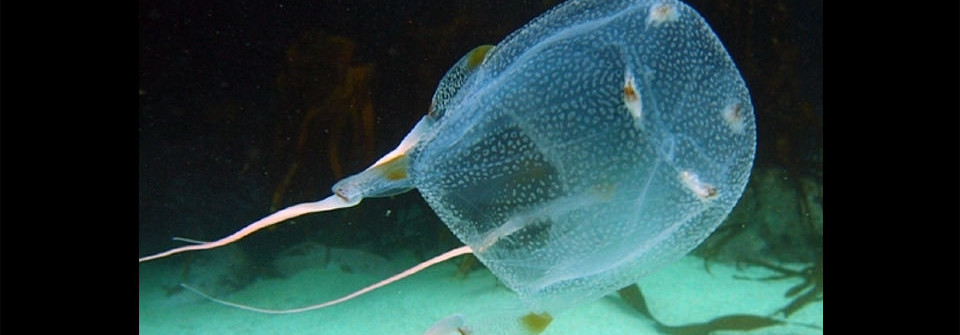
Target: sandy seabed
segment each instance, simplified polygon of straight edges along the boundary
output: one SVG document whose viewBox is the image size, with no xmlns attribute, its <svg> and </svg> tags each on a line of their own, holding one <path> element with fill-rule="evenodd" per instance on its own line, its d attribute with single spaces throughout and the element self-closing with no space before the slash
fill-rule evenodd
<svg viewBox="0 0 960 335">
<path fill-rule="evenodd" d="M 517 297 L 485 269 L 474 271 L 465 279 L 456 277 L 456 262 L 447 262 L 427 269 L 420 273 L 347 302 L 319 310 L 283 315 L 262 314 L 225 306 L 208 301 L 191 292 L 171 290 L 181 278 L 182 266 L 176 261 L 164 260 L 140 264 L 139 297 L 139 334 L 402 334 L 419 335 L 439 320 L 454 313 L 470 315 Z M 739 279 L 734 277 L 760 278 L 775 275 L 772 271 L 758 267 L 737 268 L 713 262 L 708 273 L 701 258 L 688 256 L 638 281 L 651 311 L 663 324 L 676 325 L 705 322 L 721 316 L 735 314 L 770 315 L 791 301 L 783 296 L 788 289 L 802 282 L 800 278 L 765 281 Z M 286 309 L 300 307 L 337 298 L 384 278 L 375 275 L 344 271 L 339 266 L 317 267 L 304 270 L 285 278 L 259 279 L 239 290 L 217 298 L 264 308 Z M 630 307 L 614 293 L 603 298 L 565 311 L 556 316 L 543 335 L 579 334 L 659 334 L 653 322 Z M 786 319 L 789 324 L 742 332 L 730 331 L 723 334 L 822 334 L 823 304 L 821 300 L 803 308 Z M 412 257 L 395 257 L 398 267 L 407 267 L 416 263 Z M 818 329 L 800 325 L 816 325 Z"/>
</svg>

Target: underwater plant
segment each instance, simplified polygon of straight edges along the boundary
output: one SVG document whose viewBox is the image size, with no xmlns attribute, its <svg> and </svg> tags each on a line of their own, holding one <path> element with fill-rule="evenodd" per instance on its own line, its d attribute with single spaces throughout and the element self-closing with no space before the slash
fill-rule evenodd
<svg viewBox="0 0 960 335">
<path fill-rule="evenodd" d="M 636 310 L 654 322 L 658 331 L 664 334 L 675 335 L 708 335 L 723 331 L 750 331 L 773 326 L 788 324 L 787 321 L 767 316 L 740 314 L 728 315 L 717 317 L 705 322 L 680 325 L 667 325 L 657 319 L 649 309 L 645 299 L 638 285 L 633 284 L 618 290 L 618 294 L 623 300 Z M 789 324 L 818 329 L 823 329 L 819 326 L 794 323 Z"/>
</svg>

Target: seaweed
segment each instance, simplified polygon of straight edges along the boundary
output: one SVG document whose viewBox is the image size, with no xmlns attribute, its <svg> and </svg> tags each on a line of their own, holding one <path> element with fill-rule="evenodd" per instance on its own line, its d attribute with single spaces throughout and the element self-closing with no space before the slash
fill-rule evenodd
<svg viewBox="0 0 960 335">
<path fill-rule="evenodd" d="M 191 270 L 194 258 L 193 253 L 185 255 L 181 271 L 180 282 L 186 281 L 187 280 Z M 174 295 L 178 294 L 183 291 L 183 287 L 178 284 L 172 285 L 164 285 L 160 287 L 164 292 L 164 297 L 170 297 Z"/>
<path fill-rule="evenodd" d="M 275 189 L 271 202 L 271 212 L 281 208 L 292 184 L 302 188 L 309 184 L 294 178 L 302 170 L 315 171 L 326 161 L 329 173 L 324 173 L 338 180 L 359 166 L 350 165 L 373 160 L 376 156 L 376 116 L 372 99 L 373 93 L 372 77 L 376 74 L 373 64 L 360 62 L 356 54 L 356 42 L 348 38 L 316 30 L 305 33 L 287 48 L 284 68 L 276 79 L 282 108 L 293 112 L 289 118 L 290 122 L 279 129 L 278 150 L 290 151 L 286 147 L 292 138 L 286 134 L 297 132 L 293 156 Z M 321 74 L 326 80 L 316 80 Z M 316 190 L 305 190 L 310 194 Z"/>
<path fill-rule="evenodd" d="M 716 318 L 704 323 L 696 323 L 678 326 L 667 326 L 657 321 L 657 330 L 664 333 L 675 335 L 706 335 L 718 331 L 730 330 L 743 331 L 748 331 L 771 326 L 785 324 L 785 321 L 773 319 L 768 317 L 749 315 L 736 314 Z"/>
<path fill-rule="evenodd" d="M 626 287 L 619 289 L 618 292 L 621 298 L 639 312 L 651 319 L 656 320 L 651 314 L 643 296 L 637 284 L 633 284 Z"/>
<path fill-rule="evenodd" d="M 817 254 L 817 262 L 812 266 L 808 267 L 801 271 L 803 275 L 804 281 L 788 290 L 785 295 L 786 297 L 797 296 L 796 298 L 787 305 L 777 311 L 787 317 L 809 304 L 814 302 L 823 300 L 823 259 L 822 252 Z M 804 290 L 810 288 L 806 292 L 798 296 L 797 295 Z"/>
<path fill-rule="evenodd" d="M 727 224 L 720 226 L 713 235 L 720 236 L 714 243 L 704 247 L 701 253 L 704 270 L 708 273 L 712 274 L 709 265 L 710 260 L 718 255 L 720 250 L 730 242 L 735 237 L 746 231 L 749 224 L 756 221 L 748 221 L 738 224 Z"/>
<path fill-rule="evenodd" d="M 649 309 L 638 285 L 633 284 L 617 291 L 621 298 L 636 310 L 655 322 L 655 327 L 659 332 L 672 335 L 705 335 L 720 331 L 748 331 L 778 325 L 789 324 L 784 320 L 776 319 L 769 316 L 763 316 L 743 314 L 736 314 L 717 317 L 709 321 L 701 323 L 696 323 L 674 326 L 664 324 L 655 317 Z M 823 329 L 815 325 L 794 324 L 817 329 Z"/>
<path fill-rule="evenodd" d="M 822 252 L 818 252 L 815 263 L 800 270 L 795 270 L 759 260 L 753 260 L 743 261 L 749 264 L 766 268 L 779 274 L 767 277 L 757 278 L 734 277 L 738 279 L 743 279 L 763 281 L 770 280 L 777 280 L 800 277 L 804 281 L 790 288 L 785 292 L 784 296 L 788 298 L 795 297 L 790 303 L 775 312 L 774 315 L 782 313 L 784 317 L 788 317 L 797 311 L 814 302 L 823 300 L 823 259 Z"/>
<path fill-rule="evenodd" d="M 184 290 L 184 289 L 179 283 L 175 285 L 165 285 L 160 288 L 164 291 L 164 297 L 168 298 L 174 295 L 178 294 Z"/>
<path fill-rule="evenodd" d="M 461 257 L 457 270 L 455 274 L 455 277 L 465 280 L 472 271 L 477 268 L 477 259 L 475 255 L 471 254 L 468 254 Z"/>
</svg>

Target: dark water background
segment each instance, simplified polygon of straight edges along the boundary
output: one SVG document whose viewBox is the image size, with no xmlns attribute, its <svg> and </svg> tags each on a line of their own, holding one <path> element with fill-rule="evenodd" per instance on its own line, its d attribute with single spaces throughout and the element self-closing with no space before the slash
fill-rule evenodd
<svg viewBox="0 0 960 335">
<path fill-rule="evenodd" d="M 495 43 L 559 1 L 278 1 L 141 1 L 139 17 L 139 235 L 141 256 L 177 246 L 171 236 L 217 239 L 281 207 L 327 197 L 331 185 L 342 177 L 360 171 L 394 147 L 426 111 L 438 80 L 458 58 L 477 45 Z M 757 114 L 759 143 L 756 170 L 776 166 L 792 178 L 808 178 L 822 183 L 822 1 L 788 0 L 750 0 L 716 1 L 701 0 L 688 2 L 706 18 L 728 48 L 751 89 Z M 367 200 L 356 208 L 295 219 L 249 237 L 239 244 L 251 257 L 265 264 L 282 248 L 311 239 L 329 245 L 368 249 L 386 256 L 403 247 L 426 257 L 459 244 L 414 191 L 392 198 Z M 822 225 L 819 242 L 822 253 Z"/>
</svg>

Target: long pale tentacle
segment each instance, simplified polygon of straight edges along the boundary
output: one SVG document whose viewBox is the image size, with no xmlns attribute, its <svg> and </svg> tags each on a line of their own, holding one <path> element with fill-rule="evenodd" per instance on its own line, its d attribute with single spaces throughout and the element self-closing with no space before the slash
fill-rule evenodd
<svg viewBox="0 0 960 335">
<path fill-rule="evenodd" d="M 287 314 L 303 312 L 327 307 L 350 300 L 356 297 L 414 274 L 426 268 L 455 257 L 474 252 L 469 246 L 462 246 L 428 260 L 398 274 L 345 296 L 341 298 L 314 305 L 299 308 L 282 310 L 266 309 L 249 306 L 218 299 L 213 297 L 185 284 L 181 284 L 181 286 L 198 294 L 211 301 L 228 306 L 261 313 L 276 314 Z"/>
<path fill-rule="evenodd" d="M 220 247 L 236 241 L 259 230 L 286 220 L 292 218 L 306 214 L 311 213 L 327 211 L 355 206 L 360 202 L 361 198 L 348 201 L 336 195 L 332 195 L 320 201 L 294 205 L 281 210 L 259 220 L 224 238 L 214 241 L 179 247 L 167 251 L 144 257 L 139 258 L 139 262 L 143 262 L 169 256 L 175 254 L 188 251 L 210 249 Z"/>
</svg>

